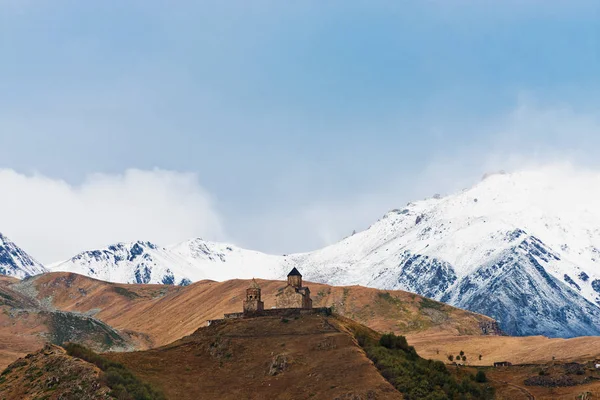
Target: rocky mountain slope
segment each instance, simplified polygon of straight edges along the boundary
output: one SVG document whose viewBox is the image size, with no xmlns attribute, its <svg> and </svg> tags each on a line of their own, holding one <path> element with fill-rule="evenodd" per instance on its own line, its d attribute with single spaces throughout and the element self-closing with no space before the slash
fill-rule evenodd
<svg viewBox="0 0 600 400">
<path fill-rule="evenodd" d="M 581 198 L 580 183 L 569 183 L 567 178 L 545 171 L 532 171 L 513 174 L 498 174 L 487 177 L 475 187 L 457 194 L 408 204 L 405 208 L 391 211 L 367 230 L 319 251 L 294 257 L 308 279 L 339 284 L 361 284 L 374 287 L 407 290 L 490 316 L 498 320 L 503 330 L 515 335 L 543 334 L 554 337 L 565 337 L 600 334 L 600 311 L 598 307 L 600 287 L 600 209 L 592 198 Z"/>
<path fill-rule="evenodd" d="M 5 236 L 0 233 L 0 275 L 12 276 L 20 279 L 31 276 L 47 272 L 43 265 L 38 262 L 11 241 Z"/>
<path fill-rule="evenodd" d="M 48 268 L 53 271 L 72 272 L 111 282 L 147 284 L 172 284 L 184 286 L 203 279 L 223 280 L 239 278 L 248 279 L 254 277 L 281 278 L 288 264 L 283 257 L 269 255 L 254 251 L 242 249 L 230 244 L 210 242 L 197 238 L 175 245 L 164 247 L 148 242 L 118 243 L 99 250 L 85 251 L 68 260 L 50 265 Z"/>
<path fill-rule="evenodd" d="M 273 256 L 222 244 L 195 239 L 165 248 L 148 243 L 119 244 L 102 250 L 85 252 L 68 261 L 51 266 L 51 270 L 76 272 L 111 281 L 134 283 L 165 283 L 184 284 L 201 279 L 263 278 L 280 280 L 293 267 L 299 268 L 308 280 L 336 285 L 360 285 L 377 288 L 406 290 L 463 308 L 488 315 L 498 320 L 504 330 L 513 335 L 539 334 L 556 337 L 600 334 L 600 204 L 589 193 L 590 187 L 600 187 L 600 178 L 594 174 L 576 179 L 564 168 L 545 168 L 510 174 L 496 174 L 488 176 L 472 188 L 446 197 L 438 196 L 409 204 L 403 208 L 390 211 L 370 227 L 335 244 L 314 252 L 284 256 Z"/>
<path fill-rule="evenodd" d="M 149 242 L 138 241 L 130 243 L 119 243 L 99 250 L 85 251 L 66 261 L 48 266 L 50 270 L 80 273 L 95 278 L 113 282 L 148 284 L 149 283 L 174 284 L 185 286 L 193 281 L 202 279 L 207 276 L 185 259 L 164 248 Z"/>
</svg>

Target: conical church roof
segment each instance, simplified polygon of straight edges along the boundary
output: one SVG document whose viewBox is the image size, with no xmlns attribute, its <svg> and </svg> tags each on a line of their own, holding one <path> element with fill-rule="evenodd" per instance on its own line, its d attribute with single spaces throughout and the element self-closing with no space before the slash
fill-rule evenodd
<svg viewBox="0 0 600 400">
<path fill-rule="evenodd" d="M 298 271 L 296 267 L 294 267 L 288 275 L 288 277 L 291 276 L 300 276 L 300 277 L 302 276 L 299 271 Z"/>
</svg>

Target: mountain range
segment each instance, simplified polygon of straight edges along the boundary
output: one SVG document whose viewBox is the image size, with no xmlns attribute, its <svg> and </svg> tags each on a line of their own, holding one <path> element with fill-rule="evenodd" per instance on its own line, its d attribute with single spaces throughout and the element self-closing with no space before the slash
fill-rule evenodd
<svg viewBox="0 0 600 400">
<path fill-rule="evenodd" d="M 223 280 L 237 278 L 281 279 L 293 267 L 300 269 L 306 280 L 334 285 L 360 285 L 384 289 L 398 289 L 412 292 L 459 307 L 487 315 L 497 320 L 504 331 L 513 335 L 544 335 L 552 337 L 568 337 L 600 334 L 600 211 L 593 198 L 587 198 L 569 182 L 542 169 L 509 174 L 500 173 L 487 176 L 472 188 L 444 197 L 438 195 L 392 210 L 367 229 L 320 250 L 307 253 L 278 256 L 242 249 L 233 245 L 194 239 L 167 247 L 143 241 L 115 244 L 102 249 L 86 251 L 68 260 L 46 266 L 47 270 L 73 272 L 104 280 L 125 283 L 160 283 L 184 285 L 203 279 Z M 0 247 L 0 268 L 11 276 L 22 277 L 42 272 L 45 268 L 4 238 Z"/>
</svg>

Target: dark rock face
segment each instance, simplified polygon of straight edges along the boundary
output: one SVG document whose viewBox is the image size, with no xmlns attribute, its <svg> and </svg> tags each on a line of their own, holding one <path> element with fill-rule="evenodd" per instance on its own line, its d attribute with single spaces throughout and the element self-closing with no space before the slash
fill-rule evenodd
<svg viewBox="0 0 600 400">
<path fill-rule="evenodd" d="M 566 282 L 574 288 L 579 291 L 581 291 L 581 289 L 579 285 L 572 279 L 571 279 L 569 275 L 565 274 L 564 273 L 564 278 L 565 282 Z"/>
<path fill-rule="evenodd" d="M 491 321 L 487 322 L 484 322 L 480 323 L 481 332 L 485 335 L 489 335 L 500 336 L 505 335 L 505 334 L 501 329 L 499 325 L 496 321 Z"/>
<path fill-rule="evenodd" d="M 501 253 L 491 261 L 468 275 L 461 278 L 457 277 L 452 266 L 445 262 L 425 256 L 405 253 L 399 266 L 398 287 L 462 308 L 489 316 L 497 320 L 501 330 L 511 335 L 536 335 L 541 334 L 553 337 L 569 337 L 600 334 L 600 308 L 584 299 L 577 292 L 581 290 L 578 284 L 569 276 L 565 276 L 566 285 L 548 273 L 544 265 L 560 258 L 540 240 L 520 230 L 516 230 L 507 234 L 507 241 L 516 245 Z M 592 286 L 600 293 L 600 280 L 592 282 Z M 491 327 L 481 328 L 489 331 Z"/>
<path fill-rule="evenodd" d="M 451 304 L 487 315 L 497 320 L 504 331 L 512 335 L 526 335 L 543 333 L 549 336 L 560 337 L 570 337 L 585 334 L 600 335 L 600 309 L 576 294 L 571 289 L 548 274 L 538 260 L 530 254 L 514 250 L 509 252 L 496 262 L 480 269 L 459 284 L 458 295 L 452 298 Z M 487 282 L 483 288 L 473 282 Z"/>
<path fill-rule="evenodd" d="M 136 284 L 137 283 L 142 284 L 147 284 L 150 282 L 151 278 L 151 269 L 146 266 L 142 265 L 138 265 L 135 271 Z"/>
<path fill-rule="evenodd" d="M 399 266 L 400 274 L 397 280 L 400 285 L 425 297 L 435 298 L 437 294 L 447 291 L 456 281 L 457 277 L 452 267 L 449 263 L 425 256 L 406 252 Z"/>
<path fill-rule="evenodd" d="M 592 283 L 592 287 L 595 292 L 600 293 L 600 280 L 595 280 Z"/>
<path fill-rule="evenodd" d="M 175 279 L 173 274 L 168 271 L 167 270 L 167 274 L 162 278 L 162 283 L 166 285 L 174 285 L 175 283 Z"/>
</svg>

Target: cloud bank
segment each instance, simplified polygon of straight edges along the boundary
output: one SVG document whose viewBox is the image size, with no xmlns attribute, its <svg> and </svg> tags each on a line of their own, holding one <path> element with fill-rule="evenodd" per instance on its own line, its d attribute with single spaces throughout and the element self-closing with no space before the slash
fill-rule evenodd
<svg viewBox="0 0 600 400">
<path fill-rule="evenodd" d="M 38 174 L 26 175 L 10 169 L 0 169 L 0 230 L 42 263 L 56 262 L 70 257 L 86 249 L 96 248 L 120 241 L 147 240 L 162 244 L 169 244 L 198 236 L 221 241 L 224 236 L 222 224 L 212 198 L 200 185 L 196 174 L 157 170 L 146 171 L 131 169 L 119 175 L 96 174 L 89 176 L 79 185 L 73 185 Z"/>
<path fill-rule="evenodd" d="M 296 174 L 288 174 L 285 181 L 294 195 L 300 187 L 304 193 L 301 201 L 290 203 L 281 192 L 275 191 L 263 197 L 258 205 L 245 202 L 261 189 L 251 186 L 239 196 L 217 205 L 213 196 L 204 189 L 198 175 L 164 170 L 128 170 L 118 175 L 92 174 L 76 185 L 38 174 L 28 175 L 0 168 L 0 230 L 44 264 L 68 258 L 84 250 L 97 248 L 120 241 L 147 240 L 166 245 L 195 237 L 233 242 L 240 246 L 269 253 L 280 254 L 313 250 L 334 243 L 353 232 L 365 229 L 391 209 L 401 207 L 410 201 L 457 192 L 478 182 L 484 173 L 505 170 L 509 172 L 535 169 L 555 165 L 575 182 L 600 170 L 600 163 L 594 150 L 600 147 L 600 121 L 596 114 L 561 105 L 545 106 L 523 96 L 515 107 L 500 117 L 468 125 L 471 132 L 461 133 L 470 139 L 457 146 L 440 149 L 433 146 L 426 160 L 412 170 L 404 169 L 402 163 L 391 163 L 385 171 L 377 173 L 373 180 L 378 183 L 368 187 L 360 183 L 352 184 L 352 192 L 324 191 L 322 187 Z M 443 137 L 456 137 L 465 126 L 435 121 Z M 315 178 L 320 170 L 309 165 L 303 172 L 310 178 Z"/>
</svg>

